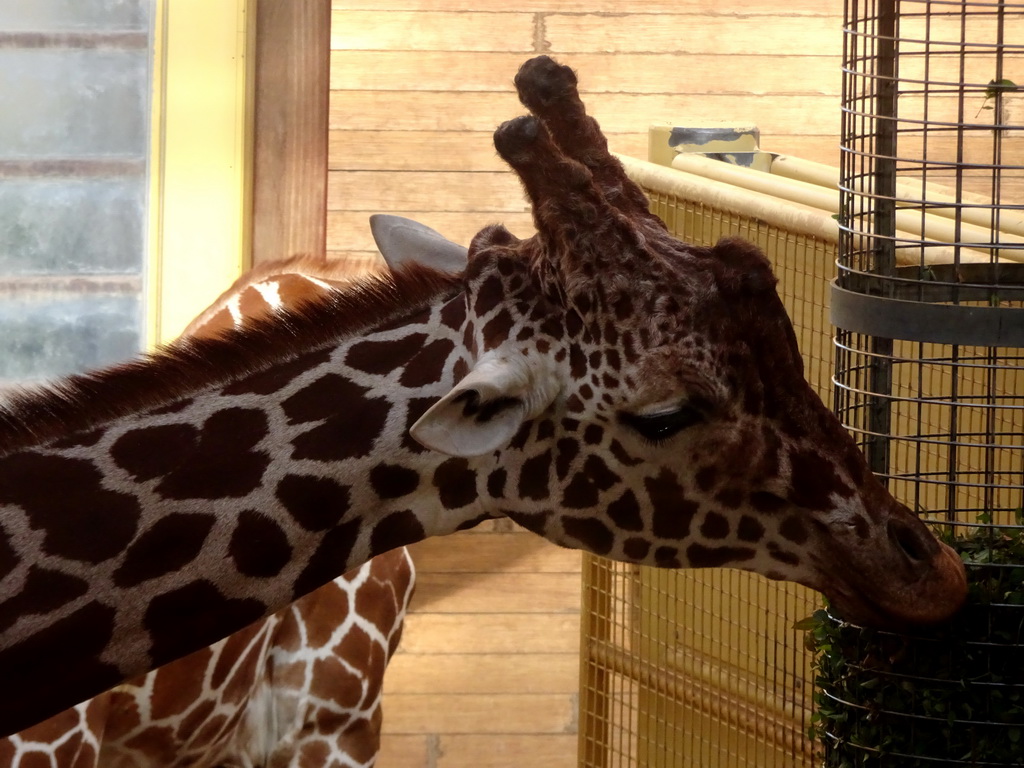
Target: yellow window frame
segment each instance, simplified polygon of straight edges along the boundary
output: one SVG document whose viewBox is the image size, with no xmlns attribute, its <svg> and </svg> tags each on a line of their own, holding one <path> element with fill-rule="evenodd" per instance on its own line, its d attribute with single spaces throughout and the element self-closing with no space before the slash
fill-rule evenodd
<svg viewBox="0 0 1024 768">
<path fill-rule="evenodd" d="M 154 36 L 153 94 L 149 224 L 149 254 L 147 274 L 147 345 L 151 347 L 175 338 L 190 320 L 213 301 L 250 263 L 253 121 L 253 54 L 255 0 L 158 0 Z"/>
</svg>

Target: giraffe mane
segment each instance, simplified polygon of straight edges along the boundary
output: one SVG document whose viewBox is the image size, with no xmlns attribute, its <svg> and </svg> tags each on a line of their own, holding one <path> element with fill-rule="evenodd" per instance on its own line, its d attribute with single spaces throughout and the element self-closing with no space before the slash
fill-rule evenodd
<svg viewBox="0 0 1024 768">
<path fill-rule="evenodd" d="M 417 311 L 440 298 L 454 296 L 462 286 L 462 277 L 411 263 L 392 273 L 370 276 L 345 291 L 334 291 L 301 306 L 208 339 L 182 338 L 149 354 L 94 372 L 69 376 L 59 381 L 13 393 L 0 406 L 0 455 L 89 431 L 120 417 L 165 406 L 186 398 L 207 387 L 224 384 L 278 362 L 304 354 Z"/>
</svg>

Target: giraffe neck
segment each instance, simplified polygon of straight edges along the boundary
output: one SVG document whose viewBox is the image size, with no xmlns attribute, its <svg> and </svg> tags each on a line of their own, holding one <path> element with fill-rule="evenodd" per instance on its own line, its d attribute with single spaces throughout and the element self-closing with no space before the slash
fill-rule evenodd
<svg viewBox="0 0 1024 768">
<path fill-rule="evenodd" d="M 397 646 L 414 584 L 414 565 L 406 547 L 379 556 L 297 600 L 284 609 L 207 648 L 197 651 L 0 741 L 0 768 L 29 768 L 45 754 L 58 766 L 94 766 L 186 765 L 207 768 L 240 761 L 246 764 L 276 763 L 313 748 L 331 756 L 337 764 L 370 764 L 379 747 L 381 690 L 384 670 Z M 185 329 L 185 337 L 210 339 L 233 328 L 242 328 L 287 309 L 296 309 L 335 291 L 351 289 L 357 277 L 370 271 L 356 262 L 293 258 L 263 264 L 241 277 Z M 310 727 L 326 717 L 329 727 Z"/>
<path fill-rule="evenodd" d="M 407 437 L 408 427 L 453 381 L 454 353 L 462 334 L 458 312 L 445 312 L 455 284 L 437 279 L 431 295 L 375 331 L 330 342 L 293 340 L 299 352 L 271 360 L 258 371 L 194 386 L 183 398 L 154 383 L 156 391 L 124 396 L 136 409 L 95 424 L 76 409 L 62 415 L 81 429 L 69 438 L 21 447 L 0 457 L 1 559 L 0 595 L 12 596 L 0 605 L 0 678 L 25 695 L 0 701 L 0 721 L 18 730 L 140 672 L 192 652 L 281 607 L 380 553 L 425 537 L 449 533 L 480 518 L 476 480 L 469 462 L 429 452 Z M 218 352 L 251 340 L 252 334 L 200 349 Z M 372 314 L 375 304 L 364 297 L 349 307 L 358 315 Z M 125 381 L 93 381 L 92 397 Z M 315 312 L 297 325 L 316 329 L 324 319 Z M 392 295 L 381 297 L 392 306 L 409 306 L 414 292 L 403 301 Z M 69 516 L 61 501 L 76 498 L 76 516 Z M 43 405 L 30 400 L 21 410 L 44 412 Z M 273 347 L 264 326 L 255 338 Z M 86 397 L 80 391 L 69 396 L 72 404 Z M 54 413 L 67 406 L 53 401 Z"/>
</svg>

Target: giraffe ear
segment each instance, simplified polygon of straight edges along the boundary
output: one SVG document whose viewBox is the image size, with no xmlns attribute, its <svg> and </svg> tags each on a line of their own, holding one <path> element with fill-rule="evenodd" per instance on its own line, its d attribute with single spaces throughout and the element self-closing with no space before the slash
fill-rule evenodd
<svg viewBox="0 0 1024 768">
<path fill-rule="evenodd" d="M 536 391 L 532 373 L 525 362 L 513 362 L 503 356 L 483 360 L 446 395 L 431 407 L 411 428 L 410 435 L 427 448 L 450 455 L 468 458 L 487 454 L 507 444 L 516 434 L 524 422 L 546 408 L 553 398 Z"/>
<path fill-rule="evenodd" d="M 370 229 L 376 243 L 388 267 L 393 271 L 403 263 L 414 262 L 447 272 L 460 273 L 467 267 L 468 249 L 449 240 L 435 230 L 414 220 L 390 214 L 375 214 L 370 216 Z"/>
</svg>

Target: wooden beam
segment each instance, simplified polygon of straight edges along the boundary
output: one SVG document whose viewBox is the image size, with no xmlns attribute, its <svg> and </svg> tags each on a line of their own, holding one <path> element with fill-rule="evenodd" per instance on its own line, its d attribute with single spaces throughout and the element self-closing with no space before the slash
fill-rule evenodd
<svg viewBox="0 0 1024 768">
<path fill-rule="evenodd" d="M 256 0 L 256 33 L 252 244 L 253 264 L 303 253 L 325 257 L 331 6 L 330 0 Z"/>
</svg>

